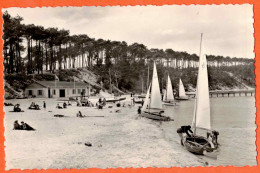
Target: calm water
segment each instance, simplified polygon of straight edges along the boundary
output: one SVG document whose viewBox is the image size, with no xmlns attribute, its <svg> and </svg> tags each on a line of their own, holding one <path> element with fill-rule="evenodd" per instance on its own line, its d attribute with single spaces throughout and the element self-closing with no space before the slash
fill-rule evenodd
<svg viewBox="0 0 260 173">
<path fill-rule="evenodd" d="M 203 157 L 203 159 L 209 161 L 213 166 L 222 165 L 234 165 L 238 166 L 251 165 L 256 165 L 256 154 L 255 135 L 256 135 L 255 131 L 256 127 L 255 122 L 256 113 L 255 104 L 255 97 L 225 97 L 221 98 L 210 98 L 211 109 L 212 125 L 212 129 L 216 129 L 220 133 L 219 138 L 220 147 L 218 151 L 218 159 L 216 160 L 208 159 L 207 157 Z M 173 108 L 169 107 L 166 110 L 166 115 L 173 117 L 175 121 L 170 124 L 165 123 L 160 125 L 165 134 L 166 138 L 170 139 L 176 139 L 177 134 L 175 132 L 178 126 L 191 124 L 192 118 L 193 118 L 194 100 L 188 101 L 183 101 L 179 103 L 179 106 Z"/>
<path fill-rule="evenodd" d="M 149 167 L 165 167 L 204 166 L 223 166 L 230 165 L 234 166 L 257 165 L 256 161 L 255 130 L 255 97 L 237 97 L 211 98 L 212 127 L 220 132 L 219 141 L 221 145 L 218 150 L 218 159 L 216 160 L 203 156 L 197 156 L 188 152 L 180 144 L 180 140 L 176 130 L 182 125 L 186 125 L 191 124 L 193 114 L 194 100 L 178 102 L 178 106 L 166 108 L 165 114 L 172 117 L 176 121 L 164 122 L 159 122 L 144 118 L 137 118 L 137 110 L 138 104 L 133 107 L 119 108 L 107 109 L 99 110 L 92 108 L 76 107 L 75 105 L 65 110 L 57 110 L 55 107 L 57 103 L 54 99 L 46 100 L 47 106 L 47 110 L 33 111 L 27 109 L 32 100 L 12 100 L 13 103 L 20 103 L 22 108 L 26 112 L 18 113 L 9 112 L 13 107 L 5 107 L 5 134 L 6 168 L 11 169 L 20 168 L 24 169 L 71 168 L 88 168 Z M 24 121 L 28 123 L 37 130 L 33 132 L 12 130 L 14 120 Z M 77 118 L 76 114 L 80 109 L 83 115 L 104 115 L 104 118 Z M 54 113 L 66 114 L 67 118 L 53 118 Z M 90 142 L 94 145 L 91 147 L 86 147 L 83 142 Z M 37 104 L 42 105 L 43 99 L 34 99 Z M 128 95 L 125 103 L 129 104 L 131 99 Z M 120 109 L 121 113 L 115 113 L 115 109 Z"/>
</svg>

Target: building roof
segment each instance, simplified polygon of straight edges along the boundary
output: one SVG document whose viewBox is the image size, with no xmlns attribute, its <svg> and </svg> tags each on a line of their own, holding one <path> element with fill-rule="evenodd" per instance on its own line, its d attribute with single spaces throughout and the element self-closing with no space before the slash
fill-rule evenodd
<svg viewBox="0 0 260 173">
<path fill-rule="evenodd" d="M 37 88 L 37 85 L 34 85 L 35 83 L 41 85 L 42 87 L 49 88 L 74 88 L 74 82 L 60 81 L 34 81 L 35 82 L 27 87 L 31 87 L 30 88 L 33 86 Z M 89 84 L 82 82 L 75 82 L 75 88 L 86 88 L 90 85 Z"/>
</svg>

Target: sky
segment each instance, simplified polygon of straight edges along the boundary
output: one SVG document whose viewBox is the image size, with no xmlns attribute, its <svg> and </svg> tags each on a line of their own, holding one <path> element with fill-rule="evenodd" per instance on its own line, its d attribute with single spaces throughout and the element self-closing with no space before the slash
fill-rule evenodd
<svg viewBox="0 0 260 173">
<path fill-rule="evenodd" d="M 154 6 L 126 6 L 122 7 L 118 6 L 96 7 L 54 7 L 42 8 L 11 8 L 1 10 L 7 11 L 13 16 L 19 15 L 25 19 L 22 23 L 40 25 L 46 27 L 56 27 L 60 29 L 65 29 L 70 30 L 70 34 L 86 34 L 90 37 L 98 39 L 98 38 L 107 39 L 118 41 L 126 41 L 129 45 L 136 42 L 146 45 L 149 49 L 154 48 L 165 49 L 170 48 L 176 51 L 184 51 L 191 53 L 199 54 L 200 40 L 201 33 L 203 33 L 204 52 L 207 54 L 246 58 L 254 58 L 254 49 L 253 6 L 248 4 L 242 5 L 176 5 Z"/>
</svg>

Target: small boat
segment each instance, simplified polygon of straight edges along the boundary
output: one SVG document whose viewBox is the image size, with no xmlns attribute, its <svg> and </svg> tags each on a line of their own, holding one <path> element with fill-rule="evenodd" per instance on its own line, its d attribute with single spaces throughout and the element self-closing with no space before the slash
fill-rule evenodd
<svg viewBox="0 0 260 173">
<path fill-rule="evenodd" d="M 207 64 L 206 55 L 200 53 L 199 66 L 198 76 L 197 81 L 196 95 L 194 111 L 192 126 L 194 130 L 193 136 L 189 137 L 185 137 L 181 140 L 185 148 L 192 153 L 201 155 L 205 155 L 205 152 L 209 152 L 212 153 L 216 148 L 216 146 L 208 139 L 202 135 L 201 136 L 202 133 L 206 135 L 206 132 L 211 131 L 211 120 L 210 107 L 209 94 L 208 79 Z"/>
<path fill-rule="evenodd" d="M 120 101 L 125 100 L 126 100 L 126 97 L 120 97 L 118 100 Z"/>
<path fill-rule="evenodd" d="M 143 98 L 139 98 L 139 96 L 134 96 L 132 99 L 135 104 L 143 104 L 144 103 L 144 99 Z"/>
<path fill-rule="evenodd" d="M 171 119 L 170 117 L 164 116 L 161 114 L 164 112 L 162 106 L 161 96 L 160 91 L 158 78 L 157 71 L 155 63 L 154 62 L 154 66 L 152 82 L 149 86 L 142 109 L 141 109 L 142 111 L 141 116 L 144 117 L 154 120 L 165 121 L 170 121 Z M 149 97 L 150 95 L 150 88 L 151 90 L 151 97 Z"/>
<path fill-rule="evenodd" d="M 163 100 L 163 104 L 167 106 L 174 106 L 177 104 L 174 102 L 174 98 L 173 93 L 171 80 L 169 76 L 169 73 L 168 75 L 167 82 L 167 86 L 165 91 L 164 93 Z"/>
<path fill-rule="evenodd" d="M 212 151 L 216 148 L 214 148 L 214 144 L 209 140 L 206 138 L 202 136 L 198 136 L 194 137 L 186 137 L 185 141 L 187 141 L 183 143 L 185 147 L 189 152 L 199 155 L 204 155 L 205 152 L 214 152 Z"/>
<path fill-rule="evenodd" d="M 158 113 L 145 112 L 141 114 L 142 116 L 150 119 L 161 121 L 171 121 L 172 119 L 170 117 L 162 116 Z"/>
<path fill-rule="evenodd" d="M 186 95 L 185 91 L 184 86 L 180 77 L 179 84 L 179 96 L 175 98 L 177 99 L 175 100 L 187 100 L 190 98 Z"/>
</svg>

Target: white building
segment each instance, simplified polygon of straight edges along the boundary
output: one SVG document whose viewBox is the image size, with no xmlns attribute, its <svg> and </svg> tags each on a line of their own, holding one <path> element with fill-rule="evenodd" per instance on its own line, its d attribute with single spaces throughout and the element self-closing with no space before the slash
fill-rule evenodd
<svg viewBox="0 0 260 173">
<path fill-rule="evenodd" d="M 76 82 L 56 81 L 34 81 L 34 82 L 27 87 L 26 86 L 25 92 L 25 96 L 28 97 L 47 98 L 55 98 L 72 97 L 81 96 L 83 92 L 86 97 L 92 93 L 92 88 L 90 84 L 82 82 Z"/>
</svg>

